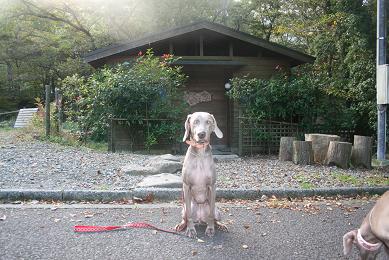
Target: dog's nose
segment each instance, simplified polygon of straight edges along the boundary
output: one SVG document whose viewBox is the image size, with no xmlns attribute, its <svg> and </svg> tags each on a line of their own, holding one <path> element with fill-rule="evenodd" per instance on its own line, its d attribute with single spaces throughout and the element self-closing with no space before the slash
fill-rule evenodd
<svg viewBox="0 0 389 260">
<path fill-rule="evenodd" d="M 204 132 L 200 132 L 199 134 L 198 132 L 198 137 L 201 139 L 205 138 L 206 133 Z"/>
</svg>

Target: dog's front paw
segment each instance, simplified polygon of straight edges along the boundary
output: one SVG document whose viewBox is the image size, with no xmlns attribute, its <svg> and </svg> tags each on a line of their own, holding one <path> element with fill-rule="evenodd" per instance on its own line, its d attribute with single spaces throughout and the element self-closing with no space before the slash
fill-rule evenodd
<svg viewBox="0 0 389 260">
<path fill-rule="evenodd" d="M 195 238 L 197 237 L 197 233 L 194 227 L 190 227 L 188 226 L 185 233 L 186 233 L 187 236 L 191 238 Z"/>
<path fill-rule="evenodd" d="M 205 231 L 205 235 L 207 235 L 209 237 L 213 237 L 215 233 L 215 228 L 210 226 L 207 226 L 206 230 Z"/>
<path fill-rule="evenodd" d="M 218 229 L 225 232 L 229 232 L 228 228 L 224 223 L 217 221 L 215 222 L 217 229 Z"/>
</svg>

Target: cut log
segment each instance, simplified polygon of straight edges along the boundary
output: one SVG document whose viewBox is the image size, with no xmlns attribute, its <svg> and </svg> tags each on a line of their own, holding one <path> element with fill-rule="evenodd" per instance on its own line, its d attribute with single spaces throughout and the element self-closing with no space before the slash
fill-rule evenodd
<svg viewBox="0 0 389 260">
<path fill-rule="evenodd" d="M 320 134 L 305 134 L 305 141 L 312 141 L 312 146 L 314 158 L 314 162 L 321 164 L 325 163 L 327 153 L 330 142 L 331 141 L 340 141 L 340 137 L 336 135 Z"/>
<path fill-rule="evenodd" d="M 281 137 L 280 141 L 279 158 L 280 161 L 292 161 L 293 157 L 293 141 L 297 141 L 295 137 Z"/>
<path fill-rule="evenodd" d="M 305 165 L 314 163 L 313 162 L 313 157 L 312 142 L 310 141 L 293 141 L 293 162 L 296 164 Z"/>
<path fill-rule="evenodd" d="M 372 147 L 372 137 L 366 136 L 364 136 L 354 135 L 354 144 L 352 149 L 351 158 L 351 162 L 352 166 L 357 167 L 364 167 L 370 169 L 371 169 Z"/>
<path fill-rule="evenodd" d="M 329 145 L 327 154 L 326 163 L 327 165 L 331 166 L 335 165 L 336 166 L 344 169 L 348 168 L 349 161 L 351 156 L 352 144 L 347 142 L 331 141 Z"/>
</svg>

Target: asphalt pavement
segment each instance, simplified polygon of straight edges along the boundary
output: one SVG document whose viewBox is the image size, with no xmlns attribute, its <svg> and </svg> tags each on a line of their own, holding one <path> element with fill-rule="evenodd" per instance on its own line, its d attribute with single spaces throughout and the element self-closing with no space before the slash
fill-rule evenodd
<svg viewBox="0 0 389 260">
<path fill-rule="evenodd" d="M 17 204 L 0 204 L 0 259 L 9 260 L 14 259 L 356 259 L 356 248 L 349 258 L 342 257 L 342 237 L 346 232 L 359 226 L 363 218 L 375 202 L 363 200 L 347 200 L 349 201 L 316 202 L 302 202 L 294 209 L 282 209 L 282 204 L 272 203 L 273 207 L 257 202 L 230 202 L 217 204 L 222 212 L 224 222 L 229 226 L 229 233 L 218 231 L 212 239 L 204 236 L 205 227 L 197 227 L 198 239 L 191 239 L 184 236 L 164 233 L 146 229 L 134 229 L 97 233 L 75 233 L 73 229 L 74 225 L 114 225 L 137 221 L 146 221 L 163 228 L 173 228 L 180 220 L 181 209 L 177 203 L 162 203 L 135 205 L 95 204 L 41 204 L 37 203 Z M 378 259 L 386 259 L 381 253 Z"/>
</svg>

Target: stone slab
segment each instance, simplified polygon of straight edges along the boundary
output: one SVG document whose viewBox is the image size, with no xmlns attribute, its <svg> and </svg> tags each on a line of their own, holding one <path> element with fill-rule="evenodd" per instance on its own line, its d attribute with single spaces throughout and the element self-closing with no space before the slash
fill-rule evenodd
<svg viewBox="0 0 389 260">
<path fill-rule="evenodd" d="M 181 176 L 173 174 L 167 173 L 163 173 L 155 175 L 149 176 L 145 178 L 138 185 L 137 183 L 137 187 L 143 187 L 141 188 L 151 187 L 172 188 L 177 188 L 182 187 L 182 180 Z"/>
<path fill-rule="evenodd" d="M 144 176 L 158 174 L 158 171 L 153 167 L 137 165 L 138 164 L 129 164 L 122 167 L 121 166 L 121 171 L 127 174 L 132 175 L 140 175 Z"/>
</svg>

